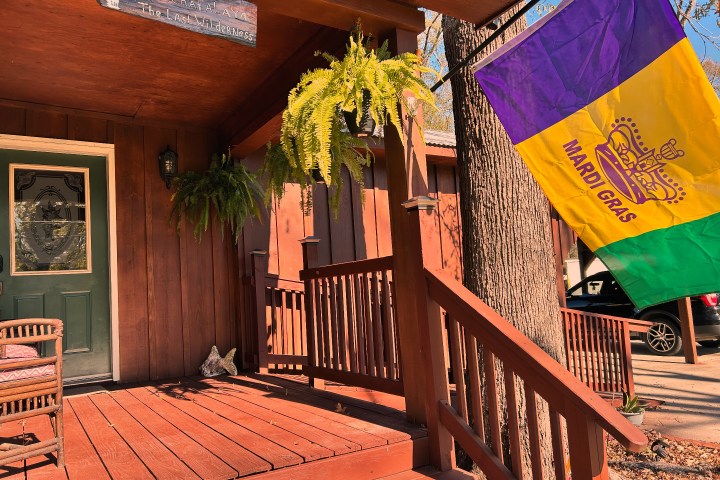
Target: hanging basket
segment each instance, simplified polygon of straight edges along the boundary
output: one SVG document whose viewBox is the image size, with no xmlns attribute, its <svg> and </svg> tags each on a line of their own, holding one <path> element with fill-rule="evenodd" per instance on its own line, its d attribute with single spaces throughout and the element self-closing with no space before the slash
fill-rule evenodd
<svg viewBox="0 0 720 480">
<path fill-rule="evenodd" d="M 376 123 L 371 116 L 369 112 L 370 98 L 370 93 L 366 89 L 363 93 L 363 99 L 362 106 L 363 110 L 361 118 L 360 124 L 357 123 L 357 110 L 353 110 L 352 112 L 343 111 L 343 114 L 346 125 L 351 135 L 355 137 L 369 137 L 373 135 L 376 127 Z"/>
</svg>

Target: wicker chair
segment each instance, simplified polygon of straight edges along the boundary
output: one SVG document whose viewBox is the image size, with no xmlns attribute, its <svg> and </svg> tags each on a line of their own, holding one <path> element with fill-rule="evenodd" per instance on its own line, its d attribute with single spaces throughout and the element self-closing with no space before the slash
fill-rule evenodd
<svg viewBox="0 0 720 480">
<path fill-rule="evenodd" d="M 55 319 L 20 319 L 0 322 L 0 427 L 6 423 L 20 420 L 39 415 L 48 415 L 54 432 L 54 438 L 23 445 L 18 445 L 7 443 L 0 446 L 0 465 L 5 465 L 32 457 L 57 452 L 57 467 L 64 467 L 64 460 L 62 386 L 62 321 Z M 55 352 L 52 356 L 40 357 L 38 347 L 44 342 L 54 342 Z"/>
</svg>

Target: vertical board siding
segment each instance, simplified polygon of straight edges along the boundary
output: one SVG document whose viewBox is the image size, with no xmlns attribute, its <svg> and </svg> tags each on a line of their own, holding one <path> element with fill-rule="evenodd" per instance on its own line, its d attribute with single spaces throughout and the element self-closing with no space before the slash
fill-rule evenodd
<svg viewBox="0 0 720 480">
<path fill-rule="evenodd" d="M 14 135 L 24 135 L 26 128 L 26 112 L 24 109 L 0 105 L 0 133 Z"/>
<path fill-rule="evenodd" d="M 31 136 L 53 138 L 66 139 L 68 130 L 68 119 L 66 114 L 57 112 L 45 112 L 30 110 L 26 111 L 26 135 Z"/>
<path fill-rule="evenodd" d="M 237 252 L 227 231 L 223 240 L 216 225 L 207 232 L 200 244 L 196 243 L 188 226 L 180 237 L 170 221 L 170 194 L 159 176 L 157 156 L 168 144 L 178 152 L 181 170 L 204 170 L 209 163 L 211 153 L 217 150 L 216 135 L 209 132 L 167 126 L 163 128 L 146 126 L 119 120 L 110 120 L 97 116 L 2 105 L 0 109 L 0 134 L 21 135 L 115 144 L 119 312 L 120 380 L 126 383 L 195 373 L 213 345 L 217 343 L 223 355 L 231 347 L 238 346 L 240 318 L 245 317 L 245 301 L 236 259 Z"/>
<path fill-rule="evenodd" d="M 123 380 L 132 382 L 148 379 L 150 374 L 149 357 L 148 293 L 146 225 L 144 167 L 143 127 L 133 125 L 115 124 L 116 160 L 117 229 L 118 235 L 118 293 L 120 325 L 119 338 L 121 376 Z"/>
<path fill-rule="evenodd" d="M 277 272 L 280 278 L 295 278 L 298 271 L 302 269 L 302 250 L 299 240 L 305 236 L 304 221 L 304 216 L 300 213 L 301 189 L 299 185 L 291 184 L 286 186 L 285 194 L 277 205 L 273 215 L 275 219 L 278 257 L 282 256 L 282 260 L 278 265 Z"/>
<path fill-rule="evenodd" d="M 181 237 L 180 254 L 182 285 L 183 329 L 184 333 L 185 375 L 196 374 L 201 364 L 210 352 L 210 347 L 215 344 L 216 332 L 214 305 L 214 288 L 212 234 L 211 227 L 204 234 L 200 243 L 194 239 L 193 224 L 185 223 Z M 207 169 L 210 157 L 215 147 L 204 133 L 181 131 L 178 136 L 178 153 L 181 171 L 193 170 L 200 171 Z"/>
<path fill-rule="evenodd" d="M 176 328 L 175 322 L 182 317 L 182 307 L 177 295 L 181 290 L 179 239 L 174 235 L 173 228 L 169 223 L 171 208 L 170 197 L 172 192 L 167 189 L 159 176 L 156 162 L 145 161 L 146 222 L 147 236 L 148 308 L 150 378 L 154 380 L 184 374 L 183 348 L 179 348 L 183 343 L 183 328 Z M 177 151 L 177 131 L 172 129 L 145 128 L 144 143 L 144 159 L 152 159 L 169 146 Z"/>
</svg>

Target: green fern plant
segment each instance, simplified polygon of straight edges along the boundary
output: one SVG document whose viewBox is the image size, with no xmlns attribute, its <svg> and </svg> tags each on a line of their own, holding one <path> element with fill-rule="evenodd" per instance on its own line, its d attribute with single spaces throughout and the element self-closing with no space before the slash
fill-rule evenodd
<svg viewBox="0 0 720 480">
<path fill-rule="evenodd" d="M 264 193 L 255 176 L 242 165 L 233 163 L 229 150 L 227 154 L 214 154 L 209 169 L 203 173 L 188 171 L 178 176 L 174 182 L 176 190 L 170 199 L 173 203 L 172 216 L 180 233 L 183 219 L 194 224 L 194 235 L 197 241 L 201 240 L 203 233 L 207 231 L 211 216 L 211 209 L 219 221 L 223 235 L 227 226 L 237 242 L 246 218 L 252 215 L 259 218 Z"/>
<path fill-rule="evenodd" d="M 308 206 L 306 199 L 312 200 L 307 187 L 313 181 L 312 173 L 316 171 L 331 190 L 331 206 L 337 211 L 342 184 L 341 165 L 347 166 L 353 180 L 362 184 L 363 167 L 371 162 L 372 154 L 366 140 L 353 137 L 346 129 L 343 112 L 353 112 L 359 124 L 365 111 L 379 127 L 392 124 L 402 137 L 399 103 L 412 115 L 415 110 L 404 93 L 408 93 L 420 102 L 435 107 L 433 94 L 417 74 L 435 71 L 423 66 L 417 55 L 406 53 L 390 58 L 386 42 L 377 50 L 369 49 L 358 26 L 350 37 L 345 56 L 341 60 L 326 53 L 321 54 L 328 62 L 330 66 L 305 73 L 296 87 L 290 90 L 287 107 L 283 113 L 279 147 L 268 146 L 263 172 L 268 182 L 269 196 L 281 197 L 284 191 L 284 184 L 289 181 L 299 182 L 303 188 L 304 208 Z"/>
</svg>

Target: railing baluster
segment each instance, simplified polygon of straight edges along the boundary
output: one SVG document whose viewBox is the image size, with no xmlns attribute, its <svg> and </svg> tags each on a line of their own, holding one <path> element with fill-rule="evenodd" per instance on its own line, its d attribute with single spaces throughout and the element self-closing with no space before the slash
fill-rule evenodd
<svg viewBox="0 0 720 480">
<path fill-rule="evenodd" d="M 556 480 L 567 480 L 567 474 L 565 450 L 563 438 L 563 432 L 561 426 L 561 419 L 559 413 L 549 405 L 549 411 L 553 462 Z"/>
<path fill-rule="evenodd" d="M 308 343 L 309 339 L 307 328 L 305 304 L 306 298 L 306 293 L 302 292 L 298 293 L 299 311 L 299 327 L 300 337 L 299 341 L 300 348 L 297 354 L 305 356 L 309 355 Z"/>
<path fill-rule="evenodd" d="M 329 313 L 329 334 L 332 341 L 332 347 L 331 351 L 332 359 L 332 366 L 335 370 L 339 370 L 340 366 L 339 333 L 338 316 L 337 311 L 338 309 L 335 282 L 333 277 L 327 277 L 328 287 L 328 300 L 330 312 Z"/>
<path fill-rule="evenodd" d="M 396 374 L 396 363 L 394 329 L 393 325 L 392 310 L 390 302 L 390 289 L 387 270 L 382 272 L 382 301 L 383 321 L 385 341 L 387 366 L 388 370 L 388 378 L 395 380 L 398 378 Z"/>
<path fill-rule="evenodd" d="M 503 458 L 500 428 L 499 401 L 497 391 L 497 382 L 495 370 L 495 361 L 494 356 L 487 346 L 483 346 L 483 364 L 485 376 L 488 407 L 488 419 L 491 437 L 491 446 L 494 453 L 502 464 Z"/>
<path fill-rule="evenodd" d="M 325 302 L 324 285 L 323 279 L 319 279 L 315 281 L 316 288 L 316 310 L 315 314 L 317 346 L 317 366 L 321 367 L 325 366 L 325 345 L 326 341 L 324 333 L 325 329 L 324 322 L 324 306 Z"/>
<path fill-rule="evenodd" d="M 543 480 L 541 441 L 539 431 L 537 402 L 536 395 L 533 389 L 525 382 L 525 394 L 529 439 L 529 443 L 533 478 L 539 480 Z"/>
<path fill-rule="evenodd" d="M 514 374 L 507 364 L 503 364 L 503 369 L 506 394 L 508 426 L 511 460 L 513 467 L 513 472 L 517 478 L 524 478 L 523 471 L 522 449 L 520 439 L 520 435 L 518 413 L 516 389 Z"/>
<path fill-rule="evenodd" d="M 357 335 L 355 324 L 355 319 L 359 313 L 354 309 L 355 303 L 355 298 L 353 294 L 353 282 L 351 276 L 347 275 L 344 278 L 346 292 L 347 314 L 347 321 L 348 339 L 347 346 L 349 358 L 350 371 L 356 373 L 358 372 L 358 365 L 356 339 Z"/>
<path fill-rule="evenodd" d="M 448 315 L 448 331 L 449 329 L 448 341 L 451 359 L 452 371 L 453 376 L 456 386 L 456 398 L 458 407 L 457 409 L 460 416 L 467 422 L 468 420 L 467 397 L 465 386 L 462 357 L 460 345 L 460 337 L 458 331 L 459 326 L 457 320 Z"/>
<path fill-rule="evenodd" d="M 289 324 L 288 315 L 287 296 L 285 291 L 279 288 L 275 290 L 280 297 L 280 302 L 278 314 L 278 328 L 279 342 L 278 346 L 279 350 L 274 352 L 282 355 L 286 355 L 289 353 L 287 344 L 288 336 L 288 322 Z M 288 368 L 287 364 L 281 365 L 276 365 L 276 368 Z"/>
<path fill-rule="evenodd" d="M 470 394 L 471 400 L 470 409 L 473 419 L 473 429 L 478 436 L 485 441 L 485 433 L 482 397 L 480 382 L 480 376 L 477 346 L 477 340 L 466 329 L 465 334 L 465 342 L 467 350 L 467 357 L 469 384 Z"/>
<path fill-rule="evenodd" d="M 330 324 L 331 323 L 330 312 L 331 305 L 329 299 L 329 278 L 324 278 L 322 282 L 323 286 L 323 304 L 322 313 L 323 321 L 324 355 L 325 359 L 323 365 L 327 368 L 332 368 L 332 349 L 333 345 Z"/>
<path fill-rule="evenodd" d="M 361 275 L 354 275 L 355 295 L 354 293 L 356 307 L 355 316 L 357 339 L 357 347 L 359 368 L 360 374 L 368 374 L 370 373 L 367 368 L 366 357 L 364 320 L 365 315 L 363 305 L 363 293 L 362 284 L 360 279 Z"/>
<path fill-rule="evenodd" d="M 270 295 L 270 316 L 269 314 L 270 322 L 270 328 L 271 348 L 269 353 L 275 354 L 278 353 L 278 340 L 277 336 L 278 324 L 276 298 L 276 291 L 272 287 L 268 287 L 268 291 Z"/>
<path fill-rule="evenodd" d="M 624 381 L 622 373 L 623 367 L 622 347 L 621 330 L 621 323 L 617 320 L 615 326 L 613 333 L 616 354 L 614 360 L 617 378 L 617 391 L 624 391 Z"/>
<path fill-rule="evenodd" d="M 383 330 L 381 314 L 379 283 L 377 272 L 372 272 L 371 279 L 372 303 L 373 307 L 372 312 L 373 335 L 375 347 L 375 356 L 377 371 L 377 376 L 381 378 L 387 378 L 385 367 L 384 347 L 383 336 Z"/>
<path fill-rule="evenodd" d="M 371 295 L 371 283 L 370 278 L 366 275 L 362 275 L 364 308 L 365 332 L 366 345 L 365 345 L 368 370 L 368 374 L 374 376 L 376 375 L 376 365 L 374 355 L 374 344 L 372 318 Z"/>
<path fill-rule="evenodd" d="M 608 391 L 612 390 L 611 382 L 610 355 L 610 347 L 608 339 L 608 323 L 605 317 L 601 318 L 600 329 L 603 348 L 603 373 L 602 377 L 603 381 L 603 391 Z"/>
<path fill-rule="evenodd" d="M 291 294 L 293 319 L 293 343 L 292 354 L 298 356 L 303 355 L 301 338 L 302 340 L 302 312 L 302 304 L 300 292 L 292 292 Z"/>
<path fill-rule="evenodd" d="M 348 341 L 346 323 L 346 304 L 344 282 L 344 277 L 340 276 L 336 278 L 337 312 L 339 345 L 339 361 L 341 370 L 349 371 L 348 348 Z"/>
<path fill-rule="evenodd" d="M 588 328 L 586 318 L 585 320 L 584 316 L 581 322 L 582 334 L 582 351 L 587 353 L 590 352 L 589 345 L 589 341 Z M 583 356 L 585 363 L 585 381 L 590 387 L 594 389 L 593 380 L 591 375 L 590 364 L 587 354 Z"/>
<path fill-rule="evenodd" d="M 602 391 L 602 379 L 601 374 L 602 372 L 600 358 L 600 347 L 599 342 L 600 338 L 598 334 L 598 318 L 595 316 L 591 316 L 591 323 L 592 355 L 594 365 L 595 391 Z"/>
</svg>

